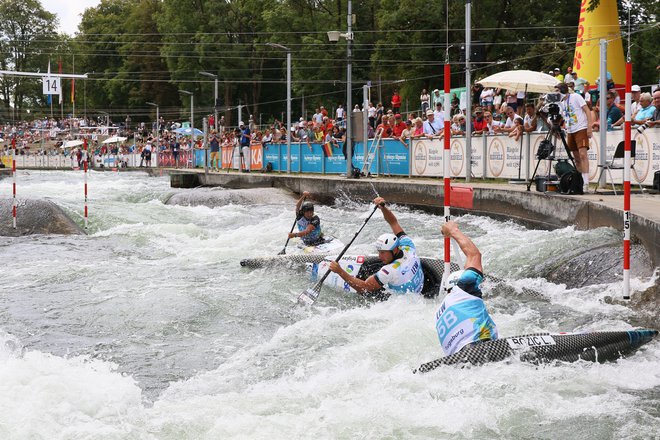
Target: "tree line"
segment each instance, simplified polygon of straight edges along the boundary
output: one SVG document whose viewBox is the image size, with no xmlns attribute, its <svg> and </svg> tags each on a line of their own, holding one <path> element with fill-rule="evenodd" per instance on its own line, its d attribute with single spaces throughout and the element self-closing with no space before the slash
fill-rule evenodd
<svg viewBox="0 0 660 440">
<path fill-rule="evenodd" d="M 345 102 L 347 41 L 328 42 L 327 30 L 347 31 L 347 0 L 104 0 L 84 12 L 80 26 L 73 36 L 57 33 L 57 17 L 44 9 L 38 0 L 0 0 L 0 69 L 45 72 L 50 59 L 52 72 L 87 73 L 89 79 L 75 81 L 75 114 L 105 112 L 118 121 L 130 114 L 132 121 L 152 119 L 155 111 L 144 103 L 155 102 L 166 119 L 187 118 L 190 100 L 178 91 L 182 89 L 194 92 L 196 118 L 214 112 L 214 80 L 199 74 L 203 71 L 218 75 L 220 110 L 244 106 L 243 114 L 263 115 L 264 121 L 280 117 L 286 106 L 286 51 L 268 45 L 274 43 L 291 49 L 293 114 L 311 114 L 320 104 L 330 108 Z M 442 66 L 447 58 L 452 65 L 452 86 L 464 86 L 465 1 L 454 0 L 352 0 L 354 18 L 352 50 L 353 102 L 362 102 L 362 84 L 372 82 L 372 101 L 382 100 L 386 106 L 395 88 L 416 109 L 421 89 L 442 88 Z M 474 80 L 498 71 L 513 69 L 548 70 L 557 66 L 564 69 L 572 64 L 580 4 L 570 0 L 523 2 L 508 0 L 472 1 L 472 76 Z M 659 29 L 656 24 L 657 4 L 654 0 L 635 0 L 630 3 L 633 20 L 631 43 L 635 84 L 657 83 Z M 39 80 L 0 75 L 0 119 L 30 119 L 30 115 L 51 114 Z M 71 80 L 64 80 L 63 113 L 72 114 Z M 627 29 L 627 13 L 620 12 L 622 30 Z M 236 112 L 227 111 L 227 117 L 235 123 Z M 627 11 L 621 3 L 619 11 Z"/>
</svg>

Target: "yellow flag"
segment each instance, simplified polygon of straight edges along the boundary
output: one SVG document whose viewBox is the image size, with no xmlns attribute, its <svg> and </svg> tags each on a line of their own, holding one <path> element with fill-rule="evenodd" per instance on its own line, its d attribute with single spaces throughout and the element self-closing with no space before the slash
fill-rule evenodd
<svg viewBox="0 0 660 440">
<path fill-rule="evenodd" d="M 578 78 L 584 78 L 593 85 L 600 74 L 600 39 L 608 40 L 607 57 L 607 71 L 611 73 L 615 84 L 625 84 L 625 63 L 616 0 L 600 0 L 599 6 L 590 12 L 586 11 L 592 0 L 581 0 L 580 13 L 573 67 Z"/>
</svg>

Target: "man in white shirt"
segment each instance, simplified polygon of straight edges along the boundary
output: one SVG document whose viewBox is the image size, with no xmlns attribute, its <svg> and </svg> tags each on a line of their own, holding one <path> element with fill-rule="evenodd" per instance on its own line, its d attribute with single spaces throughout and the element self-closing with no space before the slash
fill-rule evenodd
<svg viewBox="0 0 660 440">
<path fill-rule="evenodd" d="M 561 83 L 556 86 L 557 91 L 563 96 L 559 103 L 560 109 L 560 113 L 564 121 L 564 127 L 567 133 L 567 143 L 569 150 L 573 153 L 577 170 L 582 174 L 583 182 L 583 191 L 588 193 L 589 171 L 589 163 L 588 158 L 589 140 L 592 136 L 592 116 L 586 103 L 582 96 L 576 93 L 569 93 L 568 84 Z"/>
<path fill-rule="evenodd" d="M 434 116 L 435 121 L 437 121 L 442 127 L 444 123 L 444 112 L 442 108 L 442 104 L 439 102 L 437 102 L 435 107 Z"/>
<path fill-rule="evenodd" d="M 523 119 L 518 115 L 516 114 L 512 107 L 507 107 L 506 110 L 507 119 L 504 125 L 500 125 L 499 127 L 494 127 L 494 131 L 502 133 L 509 133 L 514 130 L 515 126 L 515 119 L 518 118 Z"/>
<path fill-rule="evenodd" d="M 441 134 L 443 130 L 442 124 L 435 120 L 434 116 L 434 112 L 432 110 L 428 110 L 426 114 L 427 118 L 423 125 L 423 129 L 424 133 L 427 138 L 432 138 Z"/>
</svg>

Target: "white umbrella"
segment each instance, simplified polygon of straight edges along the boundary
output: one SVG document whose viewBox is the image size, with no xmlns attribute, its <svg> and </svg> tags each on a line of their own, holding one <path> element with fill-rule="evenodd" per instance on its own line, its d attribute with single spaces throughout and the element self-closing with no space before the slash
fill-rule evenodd
<svg viewBox="0 0 660 440">
<path fill-rule="evenodd" d="M 510 90 L 522 91 L 540 93 L 554 93 L 556 85 L 561 82 L 557 79 L 545 73 L 526 70 L 511 70 L 497 73 L 476 82 L 486 87 L 491 87 L 504 88 Z"/>
<path fill-rule="evenodd" d="M 117 143 L 125 141 L 128 138 L 124 137 L 117 136 L 113 136 L 108 138 L 101 143 L 105 144 L 112 143 Z"/>
<path fill-rule="evenodd" d="M 85 143 L 81 140 L 69 140 L 71 141 L 67 141 L 63 144 L 62 148 L 70 148 L 82 145 Z"/>
</svg>

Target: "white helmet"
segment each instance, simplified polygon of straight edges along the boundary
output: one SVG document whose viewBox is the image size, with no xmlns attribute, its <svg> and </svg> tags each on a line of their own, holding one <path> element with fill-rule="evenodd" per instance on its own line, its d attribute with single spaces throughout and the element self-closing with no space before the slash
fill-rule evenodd
<svg viewBox="0 0 660 440">
<path fill-rule="evenodd" d="M 451 272 L 447 279 L 444 287 L 445 291 L 445 292 L 449 293 L 456 284 L 465 271 L 461 270 L 457 271 Z"/>
<path fill-rule="evenodd" d="M 380 236 L 376 241 L 376 249 L 379 251 L 392 251 L 397 248 L 399 244 L 399 240 L 397 236 L 391 233 L 385 233 Z"/>
</svg>

